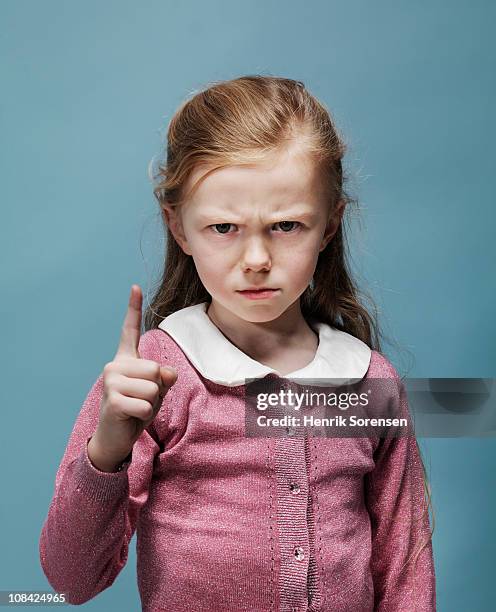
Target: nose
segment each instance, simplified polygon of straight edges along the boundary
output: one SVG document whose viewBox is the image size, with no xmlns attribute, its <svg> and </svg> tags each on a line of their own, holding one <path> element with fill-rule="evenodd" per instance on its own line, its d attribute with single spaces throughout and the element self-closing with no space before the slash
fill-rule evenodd
<svg viewBox="0 0 496 612">
<path fill-rule="evenodd" d="M 271 266 L 271 259 L 270 254 L 262 239 L 252 239 L 247 244 L 243 252 L 241 259 L 241 266 L 244 272 L 249 270 L 253 271 L 270 270 Z"/>
</svg>

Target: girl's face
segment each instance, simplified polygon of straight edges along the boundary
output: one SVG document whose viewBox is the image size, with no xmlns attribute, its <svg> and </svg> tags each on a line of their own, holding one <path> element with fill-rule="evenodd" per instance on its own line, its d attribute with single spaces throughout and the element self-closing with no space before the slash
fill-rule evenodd
<svg viewBox="0 0 496 612">
<path fill-rule="evenodd" d="M 299 298 L 311 281 L 320 251 L 324 249 L 338 228 L 345 204 L 341 203 L 329 220 L 330 204 L 317 169 L 308 156 L 292 147 L 269 162 L 248 167 L 235 166 L 215 171 L 205 179 L 193 196 L 176 210 L 164 206 L 167 223 L 176 240 L 185 253 L 192 256 L 200 279 L 212 297 L 212 306 L 216 303 L 238 317 L 251 322 L 265 322 L 275 320 L 297 301 L 299 314 Z M 240 292 L 255 287 L 277 289 L 266 299 L 250 299 Z M 207 170 L 196 168 L 190 178 L 187 188 Z"/>
</svg>

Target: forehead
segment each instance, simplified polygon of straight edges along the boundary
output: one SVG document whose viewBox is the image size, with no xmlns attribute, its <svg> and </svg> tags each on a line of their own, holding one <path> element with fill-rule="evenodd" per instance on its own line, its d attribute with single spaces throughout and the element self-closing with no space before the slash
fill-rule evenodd
<svg viewBox="0 0 496 612">
<path fill-rule="evenodd" d="M 323 187 L 322 176 L 317 165 L 308 153 L 292 148 L 276 154 L 264 161 L 248 166 L 232 166 L 215 170 L 204 179 L 185 205 L 192 210 L 200 209 L 204 203 L 236 208 L 251 205 L 263 204 L 267 208 L 282 206 L 295 202 L 314 203 L 323 200 Z M 207 167 L 194 169 L 185 188 L 190 189 L 195 182 L 209 171 Z"/>
</svg>

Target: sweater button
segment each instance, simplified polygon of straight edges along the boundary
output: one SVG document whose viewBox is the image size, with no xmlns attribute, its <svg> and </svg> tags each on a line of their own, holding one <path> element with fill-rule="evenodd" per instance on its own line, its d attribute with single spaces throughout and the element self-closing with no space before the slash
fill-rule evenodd
<svg viewBox="0 0 496 612">
<path fill-rule="evenodd" d="M 291 483 L 290 486 L 290 491 L 294 494 L 298 494 L 300 491 L 300 486 L 296 483 Z"/>
<path fill-rule="evenodd" d="M 295 557 L 298 561 L 302 561 L 304 558 L 304 553 L 303 548 L 298 546 L 294 549 L 294 553 Z"/>
</svg>

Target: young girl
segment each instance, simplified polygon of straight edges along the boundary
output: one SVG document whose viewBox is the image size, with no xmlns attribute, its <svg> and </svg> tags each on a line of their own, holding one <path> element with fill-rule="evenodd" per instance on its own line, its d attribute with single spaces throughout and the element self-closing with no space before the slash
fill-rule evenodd
<svg viewBox="0 0 496 612">
<path fill-rule="evenodd" d="M 56 476 L 54 495 L 40 537 L 40 561 L 50 584 L 72 604 L 83 604 L 111 585 L 126 563 L 130 539 L 137 530 L 138 583 L 143 610 L 176 612 L 221 611 L 431 612 L 435 610 L 435 578 L 423 463 L 414 436 L 373 438 L 296 436 L 289 426 L 284 436 L 245 436 L 245 395 L 247 379 L 288 380 L 294 378 L 347 379 L 400 378 L 391 363 L 380 353 L 378 325 L 360 302 L 347 265 L 342 217 L 350 198 L 344 193 L 341 161 L 345 148 L 326 109 L 299 82 L 277 77 L 249 76 L 215 84 L 183 104 L 169 125 L 167 158 L 158 175 L 161 180 L 155 189 L 167 234 L 166 264 L 161 284 L 144 315 L 145 332 L 141 337 L 142 293 L 134 284 L 115 359 L 106 364 L 83 404 Z M 397 393 L 398 409 L 408 411 L 405 393 Z"/>
</svg>

